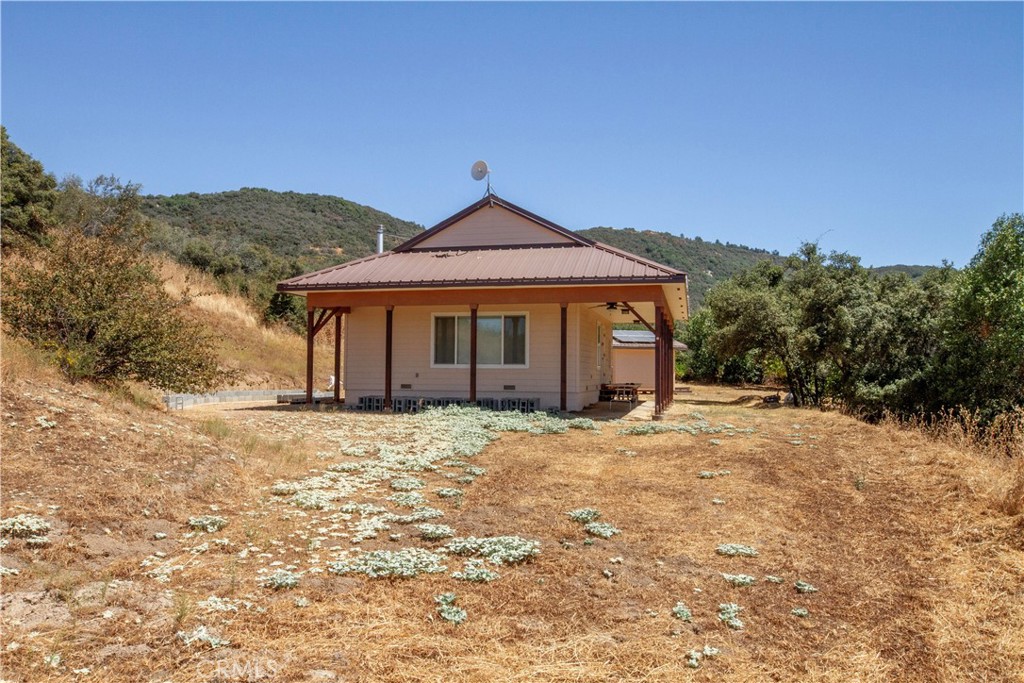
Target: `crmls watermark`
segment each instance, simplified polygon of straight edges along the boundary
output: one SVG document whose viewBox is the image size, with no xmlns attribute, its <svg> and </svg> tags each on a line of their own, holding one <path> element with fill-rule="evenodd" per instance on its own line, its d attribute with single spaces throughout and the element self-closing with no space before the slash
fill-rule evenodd
<svg viewBox="0 0 1024 683">
<path fill-rule="evenodd" d="M 202 662 L 197 665 L 197 673 L 203 678 L 216 681 L 243 681 L 247 683 L 253 683 L 273 678 L 284 669 L 284 663 L 269 657 L 252 656 L 248 657 L 238 657 Z"/>
</svg>

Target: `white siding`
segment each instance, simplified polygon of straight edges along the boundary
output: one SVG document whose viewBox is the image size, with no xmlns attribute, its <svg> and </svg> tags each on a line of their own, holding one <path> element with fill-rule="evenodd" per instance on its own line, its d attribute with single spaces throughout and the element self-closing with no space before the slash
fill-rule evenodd
<svg viewBox="0 0 1024 683">
<path fill-rule="evenodd" d="M 613 350 L 612 355 L 614 382 L 631 383 L 637 383 L 641 385 L 641 389 L 653 390 L 655 378 L 655 357 L 653 348 L 624 348 L 620 347 Z"/>
<path fill-rule="evenodd" d="M 481 306 L 478 313 L 525 313 L 528 318 L 528 368 L 477 368 L 477 398 L 539 398 L 542 408 L 558 408 L 560 377 L 560 307 L 556 304 L 537 305 Z M 431 318 L 434 313 L 469 313 L 468 306 L 410 306 L 394 308 L 392 396 L 469 398 L 469 368 L 431 368 Z M 384 391 L 385 339 L 385 312 L 383 307 L 354 308 L 348 318 L 345 351 L 345 395 L 348 402 L 357 403 L 360 396 L 382 396 Z M 598 322 L 606 326 L 606 350 L 610 345 L 610 324 L 588 311 L 586 305 L 570 305 L 568 312 L 567 403 L 568 410 L 578 410 L 597 401 L 599 385 L 610 379 L 610 361 L 606 359 L 599 371 L 596 360 L 596 331 Z M 504 389 L 505 385 L 515 385 L 515 390 Z M 583 340 L 582 354 L 578 341 Z"/>
<path fill-rule="evenodd" d="M 434 236 L 428 238 L 418 244 L 415 248 L 447 248 L 493 246 L 510 246 L 532 244 L 555 244 L 572 242 L 568 238 L 503 208 L 495 206 L 481 209 L 440 231 Z"/>
</svg>

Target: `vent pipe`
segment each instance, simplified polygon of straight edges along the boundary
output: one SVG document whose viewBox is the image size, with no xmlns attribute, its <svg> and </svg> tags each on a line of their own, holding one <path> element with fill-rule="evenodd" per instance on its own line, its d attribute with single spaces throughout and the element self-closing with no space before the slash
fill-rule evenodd
<svg viewBox="0 0 1024 683">
<path fill-rule="evenodd" d="M 377 230 L 377 253 L 380 254 L 384 252 L 384 226 L 380 224 Z"/>
</svg>

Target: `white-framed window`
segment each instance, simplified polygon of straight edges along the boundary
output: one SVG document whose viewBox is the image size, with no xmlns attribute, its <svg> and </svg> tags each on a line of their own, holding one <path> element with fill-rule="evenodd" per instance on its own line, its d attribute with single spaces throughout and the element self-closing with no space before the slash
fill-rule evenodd
<svg viewBox="0 0 1024 683">
<path fill-rule="evenodd" d="M 528 317 L 526 313 L 477 313 L 477 367 L 528 367 Z M 469 367 L 471 318 L 469 314 L 449 314 L 437 313 L 432 315 L 431 354 L 431 367 Z"/>
</svg>

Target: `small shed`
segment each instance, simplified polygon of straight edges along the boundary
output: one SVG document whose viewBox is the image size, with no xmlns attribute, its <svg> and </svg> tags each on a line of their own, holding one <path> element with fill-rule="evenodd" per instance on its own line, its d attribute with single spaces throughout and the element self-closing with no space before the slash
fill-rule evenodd
<svg viewBox="0 0 1024 683">
<path fill-rule="evenodd" d="M 656 339 L 654 333 L 648 330 L 621 330 L 617 329 L 612 331 L 612 353 L 611 358 L 613 383 L 630 383 L 639 384 L 640 391 L 653 391 L 655 384 L 654 364 L 655 343 Z M 675 353 L 687 350 L 687 346 L 681 342 L 673 340 L 672 366 L 674 369 Z"/>
</svg>

